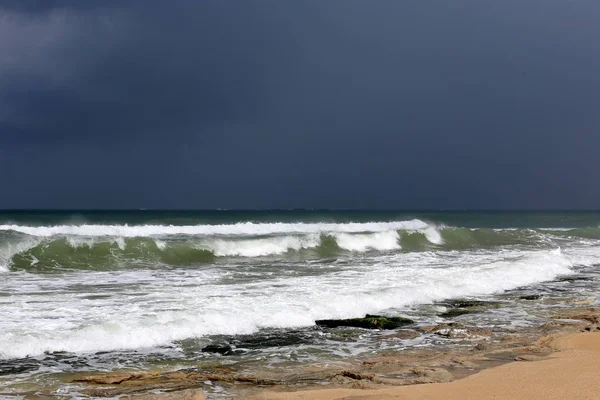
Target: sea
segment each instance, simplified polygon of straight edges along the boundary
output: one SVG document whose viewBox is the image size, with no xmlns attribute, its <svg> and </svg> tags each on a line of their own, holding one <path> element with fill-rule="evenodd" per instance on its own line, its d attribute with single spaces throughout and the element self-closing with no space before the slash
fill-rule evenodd
<svg viewBox="0 0 600 400">
<path fill-rule="evenodd" d="M 548 311 L 577 300 L 595 304 L 600 285 L 600 211 L 576 211 L 422 211 L 298 210 L 243 211 L 235 210 L 189 211 L 126 210 L 122 211 L 38 211 L 16 210 L 0 212 L 0 397 L 48 391 L 64 394 L 77 391 L 62 379 L 65 374 L 126 369 L 174 369 L 218 363 L 239 368 L 290 368 L 296 365 L 343 362 L 347 358 L 420 347 L 452 345 L 452 340 L 431 335 L 389 342 L 377 339 L 381 332 L 359 329 L 324 329 L 315 325 L 316 320 L 362 317 L 369 313 L 414 319 L 416 326 L 445 322 L 445 314 L 459 298 L 491 305 L 452 319 L 508 331 L 538 324 L 547 317 Z"/>
</svg>

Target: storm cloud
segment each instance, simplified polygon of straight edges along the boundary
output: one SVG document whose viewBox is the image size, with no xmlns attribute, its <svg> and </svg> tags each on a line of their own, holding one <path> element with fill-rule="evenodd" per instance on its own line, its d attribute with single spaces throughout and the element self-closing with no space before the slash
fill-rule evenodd
<svg viewBox="0 0 600 400">
<path fill-rule="evenodd" d="M 421 208 L 598 208 L 600 189 L 594 182 L 600 167 L 600 90 L 599 3 L 595 1 L 522 1 L 486 2 L 472 0 L 442 1 L 305 1 L 301 2 L 243 1 L 0 1 L 0 168 L 3 172 L 0 207 L 85 208 Z"/>
</svg>

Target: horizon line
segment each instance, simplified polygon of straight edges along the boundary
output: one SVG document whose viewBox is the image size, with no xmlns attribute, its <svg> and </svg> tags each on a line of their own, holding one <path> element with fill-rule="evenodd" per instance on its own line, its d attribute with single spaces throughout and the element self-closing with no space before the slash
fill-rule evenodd
<svg viewBox="0 0 600 400">
<path fill-rule="evenodd" d="M 15 212 L 419 212 L 423 213 L 432 212 L 600 212 L 600 209 L 572 208 L 446 208 L 400 208 L 396 209 L 392 208 L 0 208 L 0 213 Z"/>
</svg>

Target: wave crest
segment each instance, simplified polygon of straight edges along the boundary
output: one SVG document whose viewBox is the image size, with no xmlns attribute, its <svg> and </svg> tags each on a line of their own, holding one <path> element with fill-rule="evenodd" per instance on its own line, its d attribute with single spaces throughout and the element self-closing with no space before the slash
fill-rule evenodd
<svg viewBox="0 0 600 400">
<path fill-rule="evenodd" d="M 246 222 L 233 224 L 213 225 L 83 225 L 32 226 L 10 225 L 0 225 L 0 231 L 12 231 L 40 237 L 48 237 L 61 235 L 94 237 L 99 236 L 124 237 L 154 237 L 182 235 L 193 236 L 251 236 L 285 234 L 318 234 L 335 232 L 356 233 L 379 232 L 393 230 L 416 230 L 428 228 L 429 224 L 417 219 L 405 221 L 355 223 L 260 223 Z"/>
<path fill-rule="evenodd" d="M 348 252 L 412 252 L 446 250 L 450 251 L 524 246 L 528 249 L 540 249 L 560 246 L 567 241 L 595 241 L 600 239 L 600 228 L 584 228 L 559 230 L 541 229 L 497 229 L 436 226 L 419 220 L 363 223 L 245 223 L 222 225 L 173 226 L 159 225 L 130 226 L 126 225 L 67 225 L 34 227 L 30 226 L 0 225 L 0 273 L 7 272 L 9 268 L 42 270 L 59 268 L 82 269 L 115 269 L 134 267 L 148 267 L 166 265 L 181 266 L 212 262 L 222 257 L 241 257 L 298 256 L 310 259 L 343 255 Z"/>
<path fill-rule="evenodd" d="M 95 319 L 87 326 L 76 320 L 67 328 L 59 330 L 40 326 L 35 335 L 23 335 L 13 332 L 0 336 L 0 358 L 15 358 L 55 351 L 91 352 L 141 348 L 167 344 L 177 340 L 214 334 L 249 334 L 264 328 L 295 328 L 313 325 L 316 319 L 347 318 L 418 303 L 428 303 L 445 299 L 489 294 L 553 279 L 562 274 L 571 274 L 571 261 L 558 250 L 513 255 L 508 258 L 485 260 L 464 255 L 447 268 L 439 269 L 434 260 L 428 263 L 426 258 L 415 268 L 408 269 L 376 265 L 357 274 L 336 275 L 336 279 L 317 281 L 311 276 L 299 276 L 285 280 L 287 290 L 273 290 L 273 281 L 237 287 L 248 295 L 241 296 L 222 295 L 233 288 L 209 283 L 186 288 L 186 296 L 181 297 L 179 288 L 165 288 L 162 299 L 177 310 L 165 309 L 141 316 L 137 308 L 125 307 L 109 321 Z M 81 314 L 94 312 L 83 302 L 77 311 Z M 107 304 L 99 303 L 105 310 L 111 307 L 107 299 Z M 400 253 L 398 262 L 408 255 Z M 393 287 L 388 282 L 397 282 Z"/>
</svg>

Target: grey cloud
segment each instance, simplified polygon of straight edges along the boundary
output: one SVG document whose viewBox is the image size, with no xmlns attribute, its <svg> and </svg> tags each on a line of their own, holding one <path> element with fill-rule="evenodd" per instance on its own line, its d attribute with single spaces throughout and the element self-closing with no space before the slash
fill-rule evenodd
<svg viewBox="0 0 600 400">
<path fill-rule="evenodd" d="M 542 9 L 537 1 L 480 2 L 475 0 L 415 2 L 380 1 L 304 2 L 181 1 L 168 4 L 160 1 L 98 2 L 1 2 L 0 34 L 0 148 L 11 155 L 0 159 L 0 166 L 23 171 L 11 178 L 14 187 L 22 187 L 19 177 L 58 174 L 78 183 L 47 191 L 57 205 L 69 195 L 74 205 L 108 201 L 110 188 L 132 188 L 121 202 L 135 207 L 156 184 L 171 197 L 155 196 L 156 206 L 185 207 L 335 207 L 440 208 L 589 207 L 600 201 L 599 191 L 585 184 L 599 166 L 593 151 L 598 145 L 600 52 L 597 48 L 599 5 L 592 1 L 568 2 L 549 0 Z M 78 187 L 89 185 L 84 176 L 93 176 L 92 198 L 77 194 Z M 57 158 L 84 165 L 72 170 L 56 163 Z M 20 162 L 26 153 L 39 161 Z M 18 204 L 18 192 L 7 204 Z"/>
</svg>

